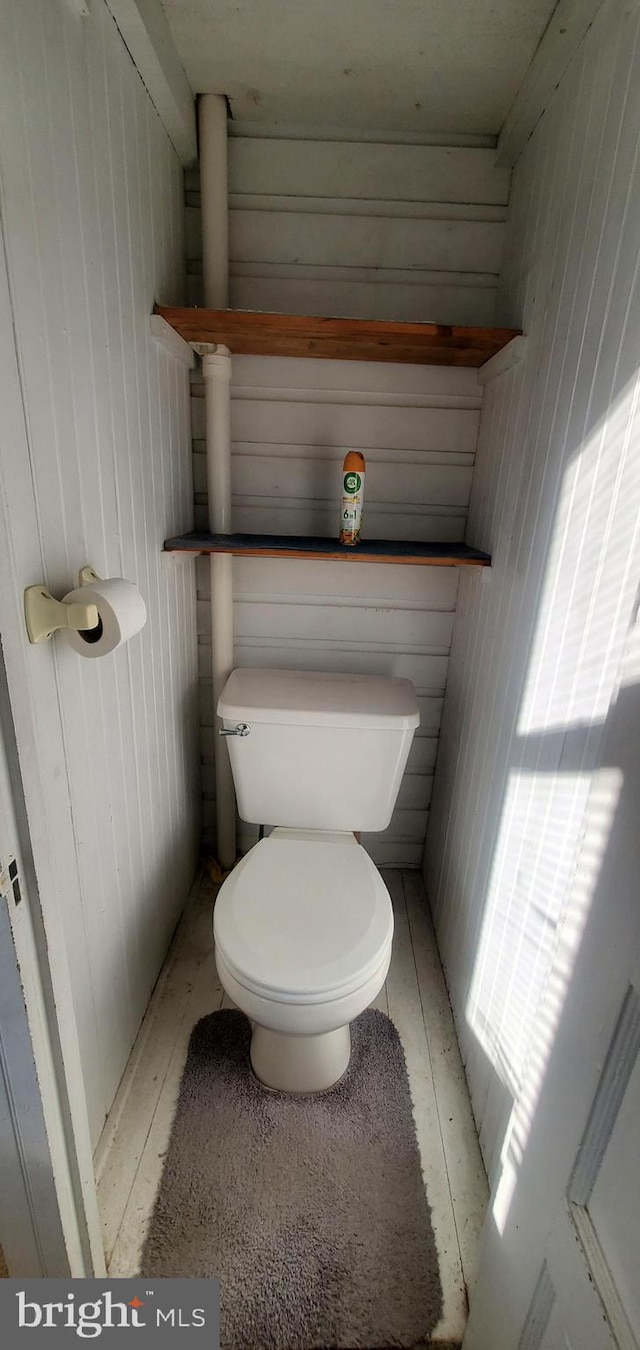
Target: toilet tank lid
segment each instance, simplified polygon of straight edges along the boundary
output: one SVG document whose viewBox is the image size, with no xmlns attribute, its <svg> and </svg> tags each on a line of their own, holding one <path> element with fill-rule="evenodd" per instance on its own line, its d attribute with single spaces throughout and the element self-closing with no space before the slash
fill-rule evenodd
<svg viewBox="0 0 640 1350">
<path fill-rule="evenodd" d="M 218 700 L 217 712 L 226 722 L 248 721 L 289 725 L 318 725 L 399 730 L 414 729 L 419 725 L 419 711 L 414 687 L 409 680 L 384 677 L 266 669 L 235 669 L 227 681 Z"/>
</svg>

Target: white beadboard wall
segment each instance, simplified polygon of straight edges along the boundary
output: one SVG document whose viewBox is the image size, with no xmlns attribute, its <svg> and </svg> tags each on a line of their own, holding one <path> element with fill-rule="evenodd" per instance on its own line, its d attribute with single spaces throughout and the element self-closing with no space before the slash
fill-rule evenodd
<svg viewBox="0 0 640 1350">
<path fill-rule="evenodd" d="M 230 123 L 229 158 L 230 303 L 233 308 L 384 319 L 427 320 L 483 326 L 492 323 L 509 193 L 509 171 L 495 166 L 495 150 L 476 146 L 393 144 L 252 136 L 246 123 L 238 136 Z M 187 173 L 187 251 L 192 303 L 201 303 L 199 180 L 197 171 Z"/>
<path fill-rule="evenodd" d="M 482 392 L 474 370 L 275 358 L 233 358 L 232 401 L 232 492 L 234 529 L 270 533 L 337 533 L 342 458 L 349 447 L 363 448 L 367 461 L 365 527 L 371 536 L 459 541 L 464 535 Z M 411 678 L 420 697 L 421 723 L 395 814 L 387 833 L 364 840 L 378 863 L 418 867 L 421 861 L 458 583 L 456 569 L 234 558 L 235 662 L 242 665 L 390 674 Z M 201 662 L 203 778 L 206 840 L 213 843 L 215 734 L 210 678 L 209 568 L 205 559 L 198 562 L 199 627 Z M 206 525 L 206 490 L 203 387 L 196 379 L 192 386 L 197 523 Z M 240 825 L 240 846 L 245 850 L 256 837 L 248 826 Z"/>
<path fill-rule="evenodd" d="M 566 977 L 554 958 L 559 934 L 580 930 L 575 905 L 588 903 L 620 788 L 614 765 L 599 768 L 600 740 L 635 602 L 640 511 L 639 414 L 640 293 L 639 8 L 608 2 L 604 4 L 515 169 L 509 229 L 497 317 L 500 323 L 523 327 L 528 339 L 524 362 L 486 387 L 469 518 L 469 539 L 494 556 L 490 578 L 462 578 L 426 854 L 426 875 L 484 1154 L 490 1176 L 499 1177 L 501 1150 L 515 1103 L 521 1121 L 530 1120 L 545 1059 L 544 1033 Z M 590 792 L 592 816 L 598 801 L 596 837 L 589 835 L 590 866 L 583 853 L 576 893 L 576 864 Z"/>
<path fill-rule="evenodd" d="M 479 147 L 387 144 L 251 135 L 246 124 L 238 136 L 230 123 L 230 303 L 235 307 L 287 312 L 418 319 L 480 325 L 492 323 L 509 188 L 509 172 L 495 167 L 495 150 Z M 464 538 L 482 392 L 475 371 L 348 362 L 235 357 L 232 364 L 233 528 L 244 531 L 333 535 L 337 532 L 341 463 L 348 448 L 363 449 L 367 462 L 365 531 L 372 537 L 460 541 Z M 458 582 L 456 570 L 234 560 L 236 663 L 240 664 L 405 675 L 412 679 L 420 695 L 422 721 L 394 817 L 386 834 L 364 840 L 377 863 L 419 867 L 421 863 Z M 205 841 L 214 845 L 214 738 L 209 663 L 208 565 L 199 563 L 198 577 Z M 200 300 L 201 236 L 198 174 L 186 173 L 188 271 L 193 304 Z M 192 385 L 197 524 L 207 527 L 203 387 L 197 378 Z M 256 833 L 240 824 L 240 847 L 248 848 Z"/>
<path fill-rule="evenodd" d="M 188 526 L 193 516 L 189 372 L 150 337 L 149 318 L 155 296 L 180 304 L 184 294 L 183 174 L 180 164 L 103 0 L 92 0 L 88 13 L 63 0 L 13 0 L 5 8 L 0 144 L 4 226 L 32 468 L 40 524 L 43 576 L 25 576 L 22 584 L 44 581 L 56 596 L 76 586 L 79 567 L 88 562 L 102 575 L 123 575 L 137 582 L 148 605 L 148 621 L 141 635 L 103 661 L 82 660 L 59 640 L 31 654 L 34 661 L 47 662 L 56 683 L 65 742 L 65 791 L 69 792 L 75 841 L 66 862 L 70 882 L 63 915 L 92 1137 L 99 1136 L 194 874 L 200 824 L 197 729 L 197 655 L 194 566 L 188 563 L 165 570 L 160 563 L 163 538 Z"/>
</svg>

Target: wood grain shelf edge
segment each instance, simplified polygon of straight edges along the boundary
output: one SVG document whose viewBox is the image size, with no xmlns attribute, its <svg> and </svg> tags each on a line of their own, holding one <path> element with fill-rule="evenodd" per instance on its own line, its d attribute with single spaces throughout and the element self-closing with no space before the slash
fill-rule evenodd
<svg viewBox="0 0 640 1350">
<path fill-rule="evenodd" d="M 188 344 L 223 344 L 236 354 L 359 360 L 480 367 L 520 334 L 519 330 L 408 322 L 277 314 L 251 311 L 162 306 L 156 304 L 154 309 Z"/>
</svg>

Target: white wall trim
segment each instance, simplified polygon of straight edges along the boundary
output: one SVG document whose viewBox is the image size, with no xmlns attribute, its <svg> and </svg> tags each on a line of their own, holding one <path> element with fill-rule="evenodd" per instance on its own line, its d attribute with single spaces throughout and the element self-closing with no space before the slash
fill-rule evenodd
<svg viewBox="0 0 640 1350">
<path fill-rule="evenodd" d="M 301 214 L 351 216 L 355 215 L 373 218 L 455 220 L 459 219 L 496 222 L 501 223 L 507 221 L 509 206 L 489 203 L 440 202 L 339 197 L 289 196 L 285 195 L 237 192 L 229 194 L 229 210 L 235 210 Z"/>
<path fill-rule="evenodd" d="M 183 364 L 190 368 L 194 367 L 196 363 L 196 355 L 192 348 L 167 322 L 161 315 L 150 315 L 149 323 L 151 335 L 168 353 Z"/>
<path fill-rule="evenodd" d="M 376 285 L 439 287 L 445 286 L 451 289 L 465 288 L 496 290 L 499 273 L 455 270 L 440 271 L 430 268 L 367 267 L 295 263 L 273 263 L 264 260 L 256 262 L 235 260 L 230 264 L 231 277 L 261 278 L 266 277 L 279 280 L 358 282 Z M 194 261 L 189 266 L 189 271 L 194 275 L 201 275 L 201 266 Z"/>
<path fill-rule="evenodd" d="M 332 637 L 310 637 L 297 635 L 293 638 L 288 635 L 246 635 L 240 632 L 236 639 L 236 647 L 260 649 L 276 652 L 283 650 L 288 651 L 294 648 L 301 652 L 334 651 L 342 653 L 349 652 L 384 653 L 395 654 L 399 651 L 408 656 L 431 656 L 448 658 L 450 644 L 408 643 L 397 641 L 373 641 L 368 638 L 359 640 L 345 640 L 338 636 Z M 200 638 L 200 646 L 211 647 L 210 639 Z M 365 605 L 358 605 L 358 609 L 366 609 Z"/>
<path fill-rule="evenodd" d="M 592 1284 L 603 1305 L 613 1334 L 616 1350 L 638 1350 L 638 1341 L 630 1324 L 610 1267 L 599 1240 L 596 1228 L 587 1209 L 577 1204 L 570 1203 L 571 1219 L 582 1248 L 584 1259 L 589 1270 Z"/>
<path fill-rule="evenodd" d="M 523 334 L 514 338 L 500 351 L 481 366 L 478 370 L 478 380 L 481 385 L 486 385 L 515 366 L 524 358 L 526 351 L 526 338 Z"/>
<path fill-rule="evenodd" d="M 610 1046 L 568 1188 L 567 1197 L 573 1206 L 587 1207 L 611 1136 L 640 1050 L 640 997 L 634 986 L 630 985 L 625 996 Z"/>
<path fill-rule="evenodd" d="M 403 144 L 450 147 L 481 148 L 496 148 L 497 136 L 493 134 L 473 133 L 458 133 L 371 129 L 338 125 L 305 125 L 278 123 L 254 122 L 249 120 L 231 119 L 228 126 L 229 137 L 315 141 L 337 141 L 355 143 Z"/>
<path fill-rule="evenodd" d="M 197 158 L 197 141 L 194 97 L 175 48 L 167 20 L 158 0 L 106 0 L 121 35 L 179 158 L 185 166 L 193 164 Z"/>
<path fill-rule="evenodd" d="M 356 406 L 370 406 L 412 408 L 440 408 L 475 411 L 482 407 L 482 396 L 431 393 L 423 395 L 402 393 L 395 395 L 389 392 L 359 391 L 324 389 L 311 389 L 255 386 L 243 385 L 232 389 L 232 399 L 266 402 L 302 403 Z M 203 397 L 200 388 L 196 387 L 192 392 L 192 397 Z"/>
<path fill-rule="evenodd" d="M 520 88 L 508 113 L 499 136 L 496 163 L 504 167 L 513 166 L 516 162 L 590 26 L 603 0 L 559 0 L 540 42 Z"/>
<path fill-rule="evenodd" d="M 0 892 L 0 1143 L 3 1165 L 3 1183 L 0 1204 L 0 1233 L 5 1259 L 10 1268 L 21 1276 L 70 1275 L 70 1268 L 60 1214 L 61 1206 L 56 1188 L 52 1157 L 46 1130 L 40 1086 L 9 916 L 9 905 L 14 903 L 9 885 L 7 898 Z"/>
<path fill-rule="evenodd" d="M 542 1267 L 537 1281 L 518 1345 L 518 1350 L 538 1350 L 542 1343 L 556 1299 L 556 1293 L 545 1261 Z"/>
</svg>

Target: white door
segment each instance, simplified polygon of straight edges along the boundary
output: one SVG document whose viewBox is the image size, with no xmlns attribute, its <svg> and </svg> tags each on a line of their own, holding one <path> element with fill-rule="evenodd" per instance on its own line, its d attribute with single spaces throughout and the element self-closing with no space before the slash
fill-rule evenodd
<svg viewBox="0 0 640 1350">
<path fill-rule="evenodd" d="M 46 652 L 28 648 L 25 633 L 21 576 L 36 584 L 42 580 L 42 560 L 19 370 L 13 332 L 11 301 L 0 214 L 0 572 L 0 776 L 0 857 L 7 872 L 0 889 L 6 895 L 4 917 L 9 920 L 19 965 L 59 1210 L 70 1271 L 76 1276 L 105 1272 L 83 1085 L 63 935 L 58 910 L 65 875 L 59 858 L 72 855 L 71 845 L 63 850 L 65 821 L 70 821 L 59 710 L 51 660 Z M 16 868 L 22 899 L 18 905 L 10 867 Z"/>
<path fill-rule="evenodd" d="M 640 1350 L 640 625 L 636 618 L 627 643 L 618 695 L 607 717 L 600 753 L 600 768 L 593 776 L 585 829 L 575 871 L 576 916 L 587 894 L 586 916 L 572 928 L 572 911 L 567 912 L 541 1018 L 539 1043 L 544 1046 L 545 1017 L 550 1028 L 548 1054 L 530 1066 L 531 1094 L 529 1120 L 525 1111 L 503 1153 L 504 1175 L 492 1198 L 478 1282 L 473 1296 L 464 1350 Z"/>
<path fill-rule="evenodd" d="M 70 1268 L 34 1053 L 27 1015 L 22 979 L 32 984 L 36 966 L 28 891 L 30 867 L 25 862 L 16 816 L 14 792 L 19 790 L 10 773 L 10 758 L 15 769 L 15 757 L 7 754 L 6 741 L 11 736 L 5 674 L 0 651 L 0 1157 L 2 1181 L 0 1188 L 0 1243 L 10 1276 L 65 1276 Z M 47 1080 L 45 1091 L 51 1090 L 50 1057 L 41 1045 L 40 1072 Z"/>
</svg>

